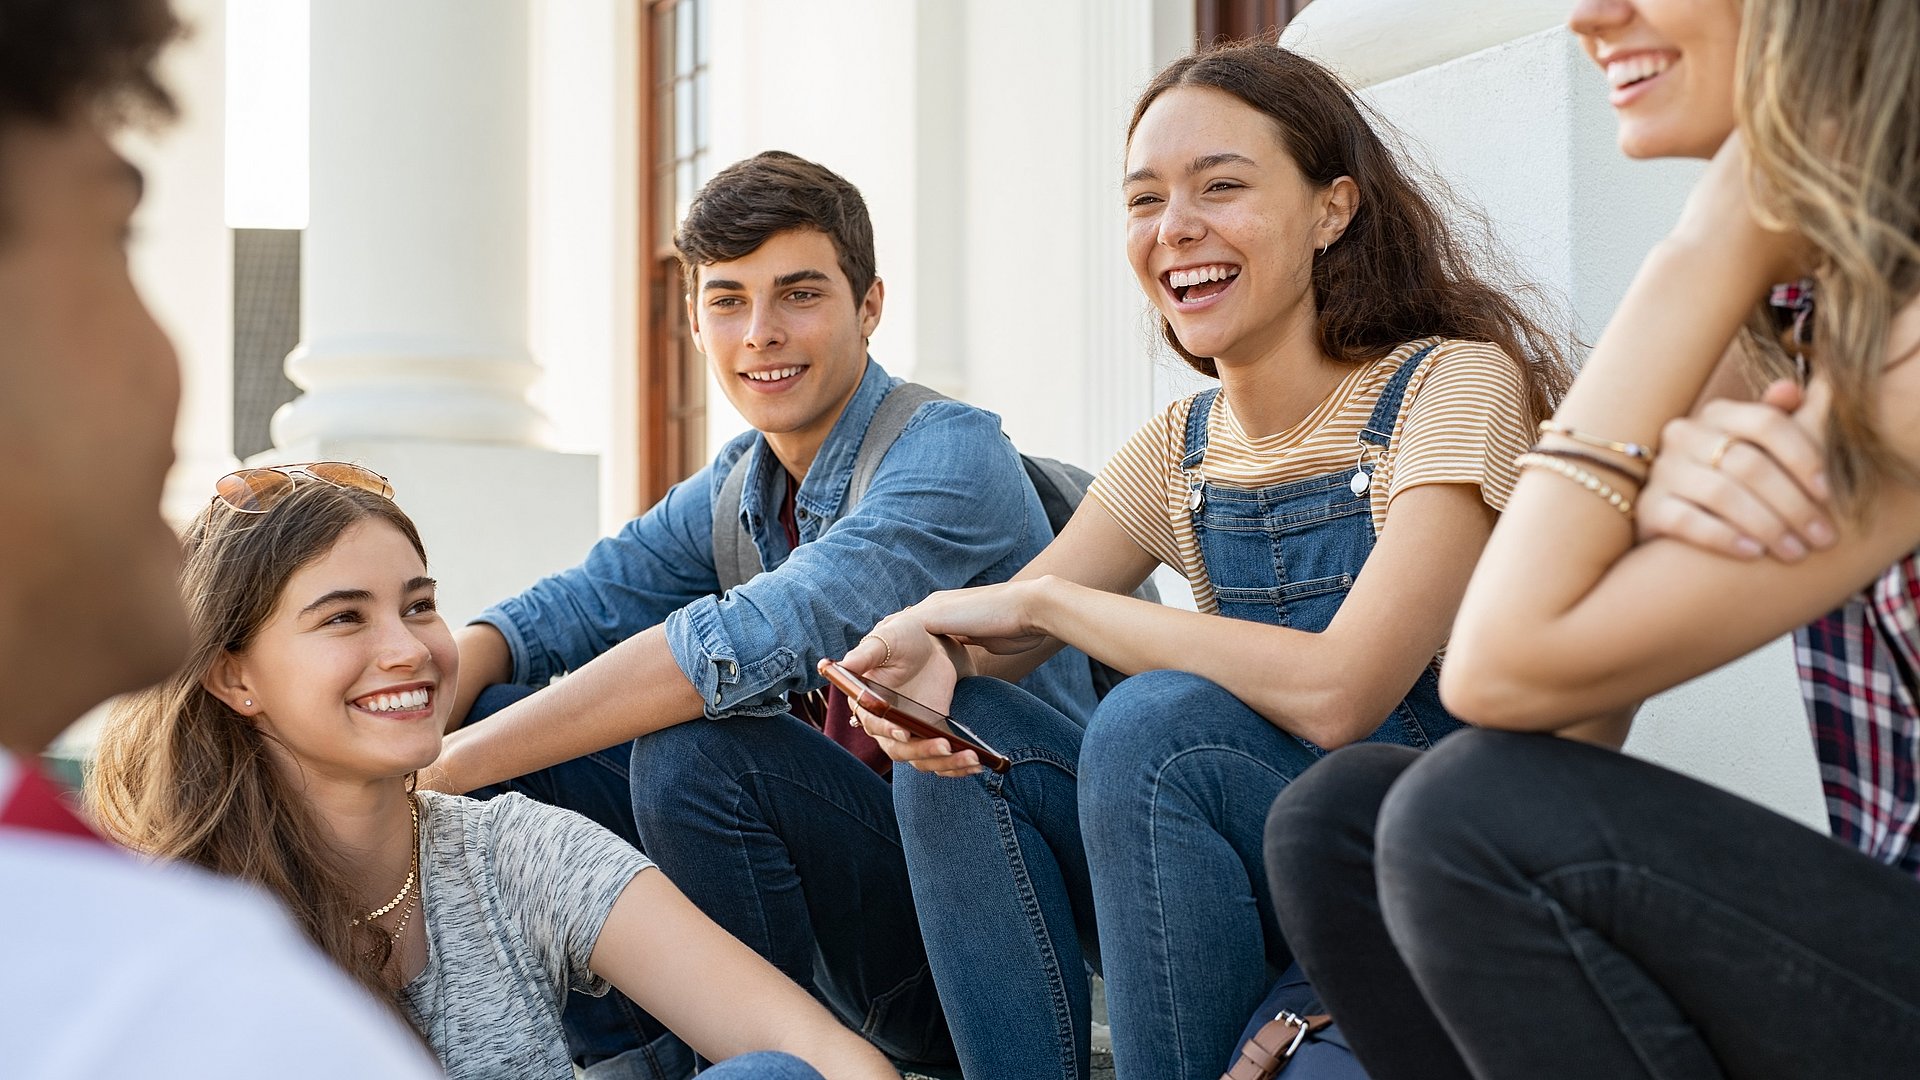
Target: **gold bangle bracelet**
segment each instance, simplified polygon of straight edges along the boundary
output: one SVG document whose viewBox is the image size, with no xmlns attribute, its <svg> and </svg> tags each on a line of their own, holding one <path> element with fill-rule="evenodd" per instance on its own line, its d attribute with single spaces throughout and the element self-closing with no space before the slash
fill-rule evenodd
<svg viewBox="0 0 1920 1080">
<path fill-rule="evenodd" d="M 1552 419 L 1539 422 L 1538 433 L 1557 435 L 1585 445 L 1618 453 L 1636 461 L 1651 464 L 1655 456 L 1655 449 L 1642 444 L 1610 440 L 1586 433 Z"/>
<path fill-rule="evenodd" d="M 1627 518 L 1632 519 L 1633 500 L 1608 484 L 1599 476 L 1585 468 L 1549 454 L 1530 452 L 1516 459 L 1516 466 L 1523 470 L 1529 468 L 1541 468 L 1555 473 L 1579 485 L 1601 498 Z"/>
</svg>

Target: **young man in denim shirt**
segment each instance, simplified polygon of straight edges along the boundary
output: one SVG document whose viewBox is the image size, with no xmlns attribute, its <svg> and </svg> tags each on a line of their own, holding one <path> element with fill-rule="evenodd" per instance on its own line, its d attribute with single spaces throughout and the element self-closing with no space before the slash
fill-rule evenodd
<svg viewBox="0 0 1920 1080">
<path fill-rule="evenodd" d="M 944 398 L 918 406 L 853 508 L 844 506 L 862 437 L 895 380 L 865 354 L 884 303 L 864 200 L 841 176 L 790 154 L 769 151 L 722 171 L 699 193 L 678 233 L 693 335 L 728 398 L 753 428 L 579 564 L 492 608 L 460 633 L 459 716 L 487 717 L 453 733 L 428 782 L 452 790 L 513 788 L 584 812 L 634 839 L 705 912 L 817 995 L 897 1060 L 944 1062 L 953 1058 L 915 918 L 882 754 L 849 723 L 844 697 L 818 695 L 817 660 L 843 655 L 883 617 L 940 590 L 1005 580 L 1052 539 L 1046 516 L 996 416 Z M 740 512 L 765 572 L 723 594 L 714 556 L 714 503 L 741 457 L 746 459 Z M 1094 701 L 1084 657 L 1065 653 L 1038 668 L 1025 685 L 1070 715 L 1085 718 Z M 572 1031 L 583 1062 L 619 1051 L 620 1037 L 581 1020 Z"/>
</svg>

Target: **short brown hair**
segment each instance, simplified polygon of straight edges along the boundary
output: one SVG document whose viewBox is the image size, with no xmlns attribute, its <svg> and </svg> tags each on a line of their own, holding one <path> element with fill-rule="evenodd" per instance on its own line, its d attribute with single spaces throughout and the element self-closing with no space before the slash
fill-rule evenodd
<svg viewBox="0 0 1920 1080">
<path fill-rule="evenodd" d="M 818 230 L 829 237 L 837 251 L 839 266 L 851 286 L 856 307 L 863 301 L 876 276 L 872 228 L 864 198 L 850 182 L 823 166 L 785 151 L 766 151 L 726 167 L 700 188 L 674 238 L 688 295 L 693 294 L 698 267 L 750 255 L 775 234 L 797 228 Z"/>
</svg>

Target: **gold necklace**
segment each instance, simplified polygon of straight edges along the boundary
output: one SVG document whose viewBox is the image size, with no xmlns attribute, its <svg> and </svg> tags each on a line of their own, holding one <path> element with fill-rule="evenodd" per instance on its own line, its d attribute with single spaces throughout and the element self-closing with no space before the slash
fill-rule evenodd
<svg viewBox="0 0 1920 1080">
<path fill-rule="evenodd" d="M 408 797 L 412 826 L 412 850 L 410 871 L 399 893 L 387 903 L 371 912 L 367 916 L 350 920 L 350 926 L 358 927 L 363 921 L 370 924 L 391 912 L 412 894 L 418 874 L 419 866 L 418 856 L 420 835 L 420 823 L 417 799 L 410 793 Z M 400 926 L 404 928 L 406 919 L 411 913 L 413 905 L 409 905 L 407 912 L 402 918 Z M 397 940 L 399 930 L 391 932 Z"/>
</svg>

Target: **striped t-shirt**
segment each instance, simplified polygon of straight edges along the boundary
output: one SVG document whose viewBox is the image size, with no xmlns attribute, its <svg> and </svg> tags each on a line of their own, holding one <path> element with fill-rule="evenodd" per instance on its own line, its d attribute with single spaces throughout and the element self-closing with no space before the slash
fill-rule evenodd
<svg viewBox="0 0 1920 1080">
<path fill-rule="evenodd" d="M 1357 468 L 1360 459 L 1360 435 L 1386 382 L 1413 353 L 1430 344 L 1437 344 L 1412 377 L 1395 423 L 1390 450 L 1383 457 L 1370 450 L 1372 518 L 1376 534 L 1385 526 L 1389 505 L 1396 494 L 1422 484 L 1453 483 L 1477 485 L 1489 506 L 1502 510 L 1517 477 L 1514 461 L 1532 443 L 1533 427 L 1519 365 L 1490 343 L 1428 338 L 1406 343 L 1379 360 L 1356 364 L 1330 395 L 1290 430 L 1260 438 L 1249 437 L 1239 426 L 1227 395 L 1221 394 L 1208 421 L 1208 448 L 1200 471 L 1207 482 L 1254 489 Z M 1199 611 L 1214 613 L 1218 608 L 1192 528 L 1188 504 L 1189 486 L 1179 467 L 1192 397 L 1172 403 L 1124 443 L 1090 486 L 1089 493 L 1147 553 L 1187 576 Z"/>
</svg>

